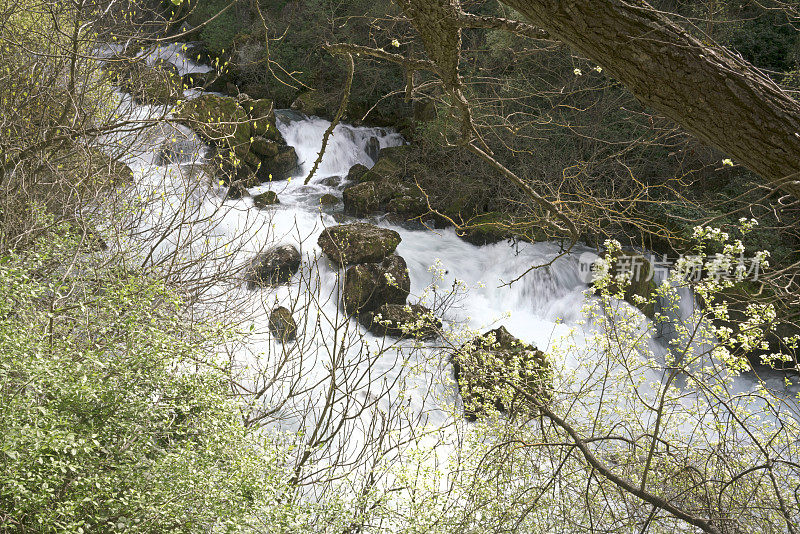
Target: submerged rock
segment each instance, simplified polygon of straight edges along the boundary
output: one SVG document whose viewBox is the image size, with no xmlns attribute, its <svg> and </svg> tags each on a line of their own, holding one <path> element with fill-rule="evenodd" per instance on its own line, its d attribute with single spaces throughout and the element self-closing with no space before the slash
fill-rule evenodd
<svg viewBox="0 0 800 534">
<path fill-rule="evenodd" d="M 272 310 L 269 317 L 269 330 L 279 341 L 284 342 L 290 341 L 296 339 L 297 326 L 290 310 L 281 306 Z"/>
<path fill-rule="evenodd" d="M 301 257 L 299 252 L 293 245 L 279 245 L 257 255 L 251 262 L 247 272 L 248 286 L 251 290 L 257 286 L 269 286 L 288 282 L 292 275 L 298 271 L 301 263 Z"/>
<path fill-rule="evenodd" d="M 482 335 L 463 347 L 451 356 L 457 386 L 462 397 L 465 413 L 468 419 L 473 420 L 482 415 L 491 407 L 501 412 L 513 414 L 520 412 L 536 413 L 536 403 L 549 402 L 552 392 L 553 372 L 546 355 L 535 347 L 518 340 L 502 326 Z M 504 383 L 504 380 L 512 381 L 515 385 L 533 397 L 533 401 L 509 385 Z"/>
<path fill-rule="evenodd" d="M 362 263 L 372 263 L 379 262 L 394 252 L 401 240 L 400 236 L 397 232 L 366 223 L 355 223 L 335 226 L 325 229 L 318 238 L 318 243 L 324 254 L 336 264 L 340 266 L 352 265 Z"/>
<path fill-rule="evenodd" d="M 442 325 L 440 320 L 434 316 L 431 310 L 419 304 L 408 305 L 404 304 L 388 303 L 380 306 L 373 312 L 363 314 L 362 321 L 369 331 L 378 335 L 402 338 L 415 338 L 423 340 L 429 340 L 438 337 Z"/>
<path fill-rule="evenodd" d="M 374 311 L 384 304 L 404 304 L 410 292 L 410 279 L 406 263 L 401 256 L 391 255 L 379 263 L 366 263 L 353 266 L 347 269 L 342 294 L 342 298 L 345 311 L 351 315 Z"/>
</svg>

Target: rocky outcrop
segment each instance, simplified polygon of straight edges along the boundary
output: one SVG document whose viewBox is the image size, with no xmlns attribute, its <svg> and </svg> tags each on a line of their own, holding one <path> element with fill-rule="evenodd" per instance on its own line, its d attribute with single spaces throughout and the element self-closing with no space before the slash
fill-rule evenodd
<svg viewBox="0 0 800 534">
<path fill-rule="evenodd" d="M 368 330 L 378 335 L 400 338 L 413 338 L 423 340 L 429 340 L 438 337 L 442 325 L 440 320 L 435 317 L 430 309 L 418 304 L 402 304 L 388 303 L 380 306 L 375 311 L 364 314 L 361 320 Z"/>
<path fill-rule="evenodd" d="M 365 263 L 353 266 L 347 269 L 342 293 L 342 300 L 346 313 L 353 315 L 373 311 L 385 304 L 404 304 L 410 292 L 410 279 L 405 261 L 400 256 L 391 255 L 379 263 Z"/>
<path fill-rule="evenodd" d="M 294 148 L 286 145 L 276 126 L 273 101 L 264 99 L 255 101 L 244 94 L 235 97 L 204 94 L 180 105 L 175 112 L 175 117 L 198 133 L 199 136 L 216 147 L 223 166 L 228 165 L 232 162 L 239 168 L 249 167 L 260 182 L 287 179 L 297 170 L 298 160 Z M 229 158 L 229 152 L 233 152 L 237 158 Z"/>
<path fill-rule="evenodd" d="M 255 207 L 262 209 L 280 203 L 277 193 L 273 191 L 266 191 L 266 192 L 253 196 L 253 202 Z"/>
<path fill-rule="evenodd" d="M 342 266 L 358 264 L 379 262 L 394 252 L 401 240 L 400 236 L 397 232 L 365 223 L 355 223 L 331 227 L 324 230 L 318 238 L 318 243 L 324 254 L 337 265 Z"/>
<path fill-rule="evenodd" d="M 518 340 L 502 326 L 482 335 L 464 346 L 451 357 L 457 386 L 462 397 L 465 413 L 468 419 L 473 420 L 483 415 L 492 407 L 501 412 L 512 414 L 523 412 L 535 415 L 537 403 L 548 402 L 552 394 L 553 375 L 551 366 L 546 355 L 535 347 Z M 510 381 L 531 396 L 533 401 L 503 381 Z"/>
<path fill-rule="evenodd" d="M 258 286 L 270 286 L 288 282 L 292 275 L 298 271 L 301 263 L 301 257 L 299 252 L 293 245 L 279 245 L 271 248 L 257 255 L 251 262 L 247 270 L 248 287 L 252 289 Z"/>
<path fill-rule="evenodd" d="M 276 308 L 271 311 L 268 322 L 270 331 L 273 336 L 283 343 L 294 340 L 297 333 L 297 325 L 289 309 L 281 306 Z"/>
</svg>

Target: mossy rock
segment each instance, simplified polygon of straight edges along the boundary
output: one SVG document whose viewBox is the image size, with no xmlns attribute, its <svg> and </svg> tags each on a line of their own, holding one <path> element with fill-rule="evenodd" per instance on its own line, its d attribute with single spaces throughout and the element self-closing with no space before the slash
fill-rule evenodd
<svg viewBox="0 0 800 534">
<path fill-rule="evenodd" d="M 272 310 L 269 317 L 269 329 L 273 336 L 283 343 L 294 340 L 297 333 L 297 325 L 290 310 L 281 306 Z"/>
<path fill-rule="evenodd" d="M 342 300 L 345 311 L 351 315 L 373 311 L 384 304 L 404 304 L 410 292 L 410 279 L 406 263 L 402 257 L 392 254 L 379 263 L 365 263 L 352 266 L 347 269 L 342 293 Z"/>
<path fill-rule="evenodd" d="M 251 151 L 257 154 L 263 158 L 273 158 L 277 156 L 280 150 L 280 146 L 277 142 L 258 136 L 259 137 L 254 137 L 251 143 Z"/>
<path fill-rule="evenodd" d="M 250 150 L 250 142 L 251 130 L 248 116 L 240 106 L 235 98 L 208 94 L 204 94 L 196 98 L 182 103 L 175 111 L 175 117 L 198 133 L 204 139 L 222 148 L 226 148 L 233 151 L 238 157 L 243 158 Z"/>
<path fill-rule="evenodd" d="M 277 130 L 274 103 L 271 99 L 245 99 L 241 103 L 251 120 L 250 123 L 252 132 L 254 136 L 263 136 L 274 141 L 283 140 Z"/>
<path fill-rule="evenodd" d="M 343 200 L 346 213 L 360 217 L 382 211 L 396 213 L 408 216 L 420 216 L 428 211 L 424 195 L 418 187 L 392 180 L 381 180 L 359 183 L 346 188 L 343 192 Z"/>
<path fill-rule="evenodd" d="M 254 196 L 253 199 L 254 206 L 260 209 L 263 209 L 270 206 L 275 205 L 280 203 L 277 193 L 273 191 L 268 191 Z"/>
<path fill-rule="evenodd" d="M 535 347 L 523 342 L 509 333 L 505 327 L 501 326 L 476 338 L 451 356 L 456 383 L 462 398 L 466 417 L 472 421 L 484 415 L 492 407 L 499 412 L 514 415 L 519 413 L 534 414 L 538 413 L 537 404 L 549 402 L 552 395 L 553 381 L 552 367 L 546 355 Z M 509 380 L 533 398 L 532 400 L 509 385 L 503 384 L 504 380 Z"/>
<path fill-rule="evenodd" d="M 356 164 L 348 170 L 347 180 L 350 182 L 361 182 L 362 180 L 360 179 L 363 175 L 369 171 L 369 168 L 362 164 Z"/>
<path fill-rule="evenodd" d="M 397 232 L 366 223 L 354 223 L 335 226 L 325 229 L 318 238 L 318 243 L 324 254 L 337 265 L 342 266 L 364 263 L 374 263 L 379 262 L 394 252 L 401 240 L 400 236 Z"/>
<path fill-rule="evenodd" d="M 477 245 L 484 245 L 514 238 L 517 234 L 514 230 L 514 225 L 510 216 L 499 212 L 489 212 L 468 219 L 464 224 L 462 229 L 459 233 L 464 240 Z"/>
<path fill-rule="evenodd" d="M 185 88 L 198 88 L 210 92 L 226 93 L 231 82 L 226 74 L 214 71 L 210 71 L 203 73 L 189 73 L 181 77 L 182 83 Z"/>
<path fill-rule="evenodd" d="M 299 252 L 293 245 L 279 245 L 271 248 L 257 255 L 249 264 L 246 276 L 249 288 L 252 289 L 258 286 L 271 286 L 288 282 L 293 274 L 297 272 L 301 264 L 301 257 Z"/>
<path fill-rule="evenodd" d="M 434 317 L 431 310 L 419 304 L 389 304 L 378 307 L 375 311 L 360 315 L 362 322 L 369 331 L 377 335 L 401 338 L 414 338 L 422 340 L 431 340 L 439 336 L 442 324 L 438 318 Z"/>
<path fill-rule="evenodd" d="M 369 169 L 358 177 L 357 182 L 366 182 L 386 180 L 395 181 L 402 181 L 405 171 L 405 158 L 409 151 L 405 146 L 386 148 L 381 150 L 377 162 Z"/>
</svg>

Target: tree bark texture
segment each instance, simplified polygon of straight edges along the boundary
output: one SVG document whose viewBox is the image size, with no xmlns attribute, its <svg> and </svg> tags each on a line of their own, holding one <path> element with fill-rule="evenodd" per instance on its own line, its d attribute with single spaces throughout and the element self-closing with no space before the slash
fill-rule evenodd
<svg viewBox="0 0 800 534">
<path fill-rule="evenodd" d="M 720 149 L 764 178 L 771 185 L 800 198 L 800 104 L 756 68 L 723 47 L 704 43 L 643 1 L 605 0 L 500 0 L 519 12 L 533 24 L 597 63 L 624 85 L 644 104 L 681 125 L 696 137 Z"/>
</svg>

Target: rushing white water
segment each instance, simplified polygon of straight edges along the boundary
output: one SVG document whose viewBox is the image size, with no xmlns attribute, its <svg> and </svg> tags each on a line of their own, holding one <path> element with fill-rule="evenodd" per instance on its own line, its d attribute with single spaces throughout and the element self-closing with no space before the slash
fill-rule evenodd
<svg viewBox="0 0 800 534">
<path fill-rule="evenodd" d="M 349 170 L 354 164 L 373 165 L 377 149 L 402 144 L 402 137 L 389 129 L 338 125 L 329 141 L 324 157 L 311 183 L 303 183 L 318 154 L 329 121 L 286 111 L 278 113 L 278 127 L 288 144 L 294 147 L 301 163 L 294 179 L 264 184 L 249 191 L 254 195 L 270 188 L 278 194 L 281 203 L 266 210 L 256 210 L 250 198 L 228 199 L 224 188 L 212 182 L 204 167 L 205 146 L 188 128 L 166 124 L 148 129 L 134 140 L 137 149 L 126 155 L 125 162 L 135 171 L 134 193 L 141 214 L 134 224 L 134 243 L 151 263 L 173 256 L 178 249 L 187 277 L 201 275 L 211 279 L 245 265 L 263 245 L 293 244 L 305 258 L 300 272 L 285 286 L 248 291 L 244 282 L 222 277 L 206 291 L 214 311 L 214 298 L 233 304 L 254 326 L 247 346 L 237 348 L 231 357 L 241 370 L 241 382 L 257 390 L 269 379 L 247 374 L 254 369 L 270 369 L 285 354 L 283 346 L 268 335 L 267 316 L 276 303 L 303 310 L 299 322 L 304 354 L 297 366 L 279 372 L 299 377 L 307 392 L 282 404 L 292 387 L 279 381 L 272 383 L 273 394 L 263 397 L 265 408 L 274 408 L 276 425 L 291 431 L 309 425 L 308 413 L 315 413 L 336 347 L 334 340 L 340 340 L 339 274 L 322 257 L 316 240 L 323 228 L 352 220 L 337 208 L 321 209 L 318 199 L 325 193 L 340 196 Z M 513 284 L 507 284 L 533 265 L 545 264 L 560 252 L 557 242 L 474 245 L 459 238 L 453 229 L 432 230 L 420 226 L 400 225 L 378 216 L 370 221 L 397 231 L 403 238 L 396 252 L 407 261 L 414 299 L 435 307 L 438 297 L 457 287 L 463 294 L 441 313 L 446 329 L 484 331 L 503 324 L 513 335 L 564 359 L 556 364 L 563 369 L 576 369 L 595 349 L 587 345 L 594 329 L 582 314 L 588 286 L 577 257 L 588 249 L 580 247 L 546 267 L 534 270 Z M 364 358 L 364 346 L 355 342 L 344 357 L 356 367 L 370 372 L 368 379 L 348 383 L 357 387 L 362 402 L 371 395 L 371 388 L 389 387 L 390 392 L 379 405 L 384 409 L 401 397 L 415 415 L 425 413 L 427 422 L 444 422 L 448 416 L 439 406 L 454 399 L 452 387 L 438 380 L 435 372 L 449 374 L 446 364 L 425 361 L 431 351 L 412 351 L 412 360 L 401 366 L 397 351 L 385 349 L 385 339 L 362 333 L 375 358 Z M 619 305 L 637 316 L 651 352 L 663 360 L 671 334 L 667 331 L 659 338 L 649 321 L 624 302 Z M 161 58 L 175 63 L 183 74 L 208 70 L 183 58 L 179 44 L 148 54 L 148 62 Z M 119 96 L 131 119 L 144 120 L 165 115 L 164 107 L 135 105 L 126 95 Z M 693 295 L 682 289 L 675 321 L 690 323 L 695 309 Z M 769 386 L 793 396 L 797 387 L 786 389 L 781 374 L 766 375 Z M 177 216 L 192 221 L 178 232 L 162 233 Z M 335 446 L 355 448 L 363 441 L 354 434 L 343 437 Z M 746 376 L 736 380 L 735 389 L 750 391 L 758 382 Z M 664 378 L 660 369 L 651 369 L 647 380 L 656 384 Z M 360 421 L 361 435 L 367 434 L 370 421 Z M 422 371 L 408 373 L 418 363 Z"/>
</svg>

